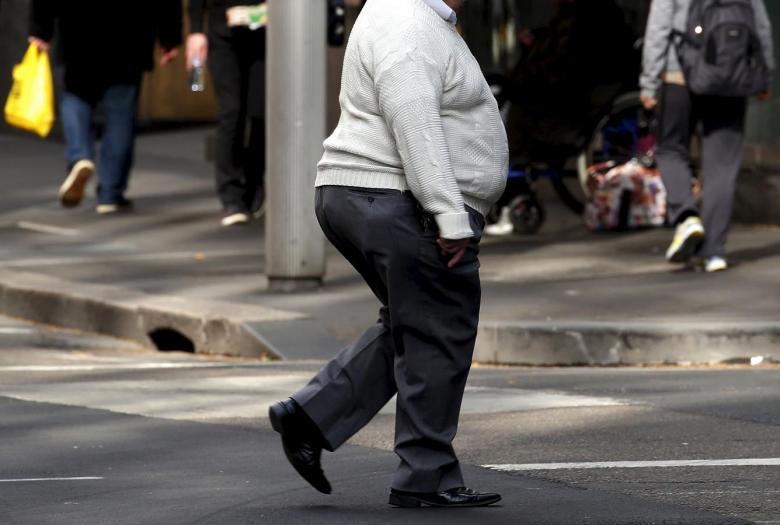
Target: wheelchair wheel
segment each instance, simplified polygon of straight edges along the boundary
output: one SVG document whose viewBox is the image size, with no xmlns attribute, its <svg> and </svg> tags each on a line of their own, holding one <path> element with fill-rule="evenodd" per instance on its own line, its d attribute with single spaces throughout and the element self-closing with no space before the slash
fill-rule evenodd
<svg viewBox="0 0 780 525">
<path fill-rule="evenodd" d="M 534 196 L 526 195 L 519 195 L 512 200 L 509 204 L 511 222 L 516 233 L 525 234 L 533 234 L 537 233 L 544 223 L 546 216 L 545 210 Z"/>
<path fill-rule="evenodd" d="M 586 196 L 590 196 L 590 191 L 587 185 L 587 169 L 594 164 L 607 161 L 626 162 L 636 155 L 639 124 L 639 116 L 642 109 L 639 92 L 631 92 L 620 96 L 613 102 L 609 111 L 599 122 L 587 143 L 585 148 L 577 158 L 577 171 L 580 184 Z"/>
</svg>

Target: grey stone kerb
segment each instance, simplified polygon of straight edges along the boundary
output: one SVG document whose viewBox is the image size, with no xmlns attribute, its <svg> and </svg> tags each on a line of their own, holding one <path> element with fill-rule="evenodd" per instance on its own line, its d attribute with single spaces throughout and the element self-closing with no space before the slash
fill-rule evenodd
<svg viewBox="0 0 780 525">
<path fill-rule="evenodd" d="M 481 325 L 475 355 L 477 361 L 507 364 L 546 365 L 595 365 L 710 364 L 748 361 L 751 357 L 761 356 L 768 360 L 780 361 L 780 323 L 772 321 L 751 323 L 695 322 L 676 323 L 660 322 L 612 322 L 608 323 L 590 322 L 486 322 Z"/>
<path fill-rule="evenodd" d="M 274 346 L 274 339 L 259 335 L 256 328 L 279 322 L 294 329 L 289 323 L 297 322 L 307 326 L 312 320 L 302 314 L 276 310 L 260 306 L 197 300 L 166 296 L 155 296 L 117 287 L 64 281 L 39 274 L 17 272 L 0 269 L 0 310 L 4 314 L 36 322 L 101 334 L 134 341 L 150 347 L 159 346 L 152 336 L 162 331 L 177 335 L 185 348 L 167 348 L 171 350 L 182 350 L 223 355 L 280 358 L 284 357 L 282 350 Z"/>
<path fill-rule="evenodd" d="M 250 305 L 150 295 L 117 287 L 64 281 L 42 275 L 0 269 L 0 313 L 31 321 L 112 336 L 138 342 L 149 347 L 161 347 L 152 334 L 161 331 L 181 335 L 192 351 L 212 354 L 280 359 L 328 359 L 342 346 L 317 320 L 303 314 Z M 703 364 L 745 361 L 760 355 L 767 361 L 780 361 L 780 323 L 773 321 L 746 323 L 703 322 L 699 323 L 639 322 L 548 322 L 486 321 L 481 324 L 474 359 L 486 363 L 550 366 L 561 365 L 603 365 Z"/>
</svg>

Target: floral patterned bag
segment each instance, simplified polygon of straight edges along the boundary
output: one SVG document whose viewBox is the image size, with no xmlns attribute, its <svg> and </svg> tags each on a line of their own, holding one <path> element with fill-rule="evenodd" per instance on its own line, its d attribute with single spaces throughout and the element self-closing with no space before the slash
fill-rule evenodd
<svg viewBox="0 0 780 525">
<path fill-rule="evenodd" d="M 663 226 L 666 220 L 667 209 L 666 202 L 666 193 L 659 170 L 635 159 L 623 164 L 618 165 L 614 162 L 601 163 L 590 167 L 588 171 L 588 187 L 591 193 L 584 212 L 584 221 L 587 228 L 592 231 L 622 231 L 633 229 Z"/>
</svg>

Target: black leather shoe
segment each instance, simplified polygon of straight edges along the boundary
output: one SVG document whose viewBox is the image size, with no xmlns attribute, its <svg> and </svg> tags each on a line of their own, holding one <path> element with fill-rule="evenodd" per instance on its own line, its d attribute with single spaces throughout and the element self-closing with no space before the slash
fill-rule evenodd
<svg viewBox="0 0 780 525">
<path fill-rule="evenodd" d="M 501 500 L 501 496 L 496 493 L 479 493 L 471 489 L 464 487 L 460 487 L 434 493 L 426 493 L 408 492 L 392 489 L 389 498 L 389 503 L 394 506 L 410 508 L 426 505 L 436 507 L 475 507 L 491 505 Z"/>
<path fill-rule="evenodd" d="M 288 460 L 299 474 L 317 490 L 326 494 L 330 494 L 332 489 L 322 470 L 320 461 L 322 449 L 322 438 L 314 425 L 294 400 L 290 399 L 272 405 L 269 409 L 269 417 L 273 429 L 281 434 L 284 451 Z"/>
</svg>

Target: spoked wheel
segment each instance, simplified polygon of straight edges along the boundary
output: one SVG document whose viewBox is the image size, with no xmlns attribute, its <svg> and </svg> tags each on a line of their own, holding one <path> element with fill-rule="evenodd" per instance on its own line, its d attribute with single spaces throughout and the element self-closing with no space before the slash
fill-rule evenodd
<svg viewBox="0 0 780 525">
<path fill-rule="evenodd" d="M 510 210 L 510 218 L 516 233 L 525 234 L 533 234 L 537 233 L 544 223 L 546 216 L 546 212 L 539 202 L 535 197 L 527 195 L 520 195 L 511 200 L 508 206 Z"/>
<path fill-rule="evenodd" d="M 607 161 L 626 162 L 636 155 L 637 151 L 640 125 L 639 118 L 642 108 L 638 91 L 619 96 L 613 103 L 608 114 L 600 120 L 584 149 L 577 158 L 577 171 L 580 184 L 586 196 L 591 195 L 587 183 L 588 168 L 594 164 Z"/>
</svg>

